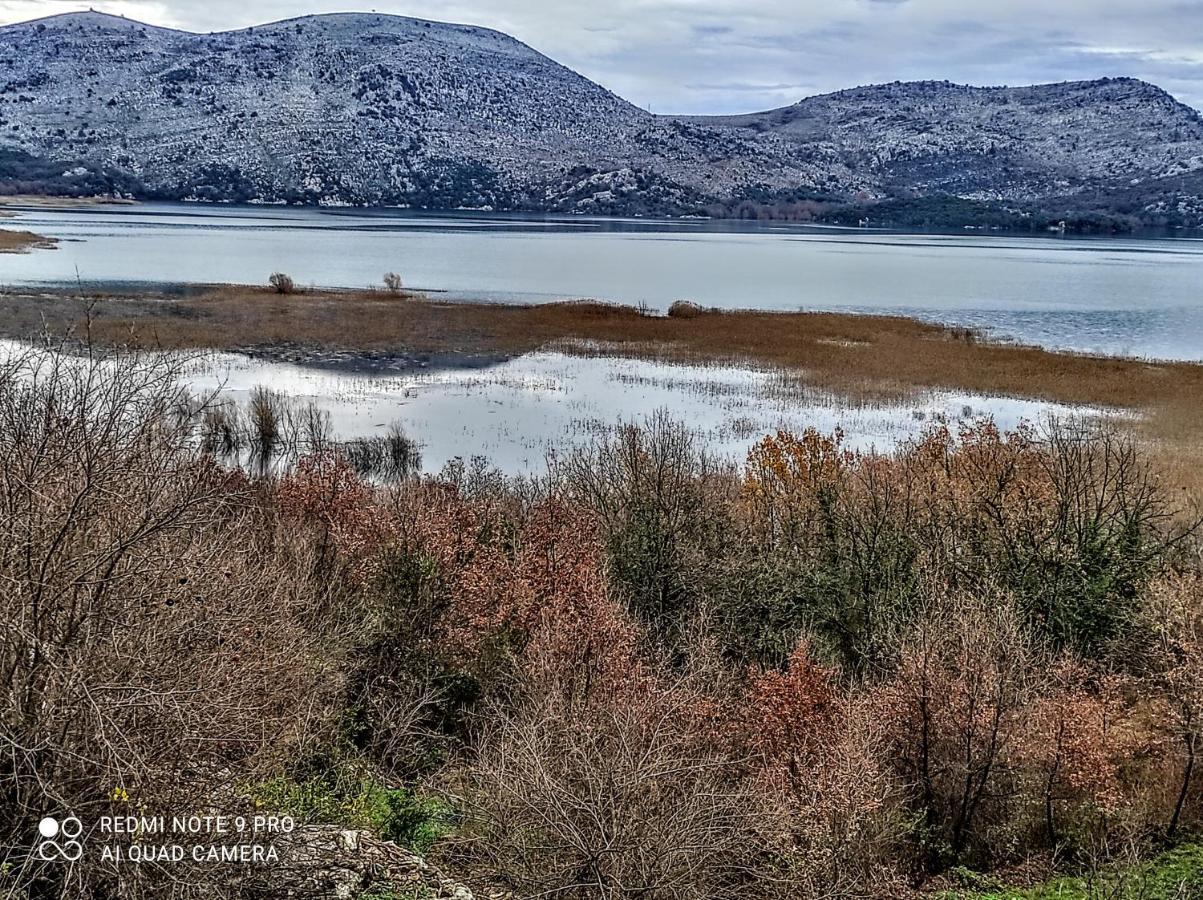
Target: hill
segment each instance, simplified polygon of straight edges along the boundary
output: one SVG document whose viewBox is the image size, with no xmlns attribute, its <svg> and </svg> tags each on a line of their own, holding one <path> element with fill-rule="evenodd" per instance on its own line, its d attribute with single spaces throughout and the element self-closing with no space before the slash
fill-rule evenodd
<svg viewBox="0 0 1203 900">
<path fill-rule="evenodd" d="M 0 28 L 0 189 L 70 194 L 112 190 L 136 196 L 208 200 L 646 213 L 830 216 L 852 204 L 949 196 L 1005 208 L 1019 218 L 1087 210 L 1173 223 L 1199 219 L 1203 204 L 1203 123 L 1197 113 L 1144 81 L 1118 79 L 1016 88 L 977 88 L 938 82 L 904 83 L 858 88 L 803 100 L 784 109 L 733 117 L 654 116 L 505 34 L 482 28 L 376 14 L 312 16 L 206 36 L 156 27 L 90 11 Z"/>
</svg>

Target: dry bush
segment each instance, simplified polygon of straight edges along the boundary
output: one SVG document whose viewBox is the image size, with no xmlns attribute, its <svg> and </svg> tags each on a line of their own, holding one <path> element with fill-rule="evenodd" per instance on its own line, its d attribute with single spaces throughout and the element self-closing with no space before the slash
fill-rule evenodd
<svg viewBox="0 0 1203 900">
<path fill-rule="evenodd" d="M 463 792 L 468 811 L 468 857 L 493 877 L 513 886 L 520 896 L 565 895 L 595 898 L 649 897 L 654 898 L 743 896 L 738 886 L 755 864 L 747 843 L 758 807 L 756 797 L 738 778 L 739 770 L 715 736 L 712 698 L 685 677 L 672 678 L 642 656 L 636 624 L 610 599 L 596 593 L 587 603 L 573 602 L 567 611 L 548 610 L 535 630 L 505 702 L 492 705 L 483 720 L 476 755 L 464 777 Z"/>
<path fill-rule="evenodd" d="M 436 597 L 426 601 L 436 612 L 435 648 L 446 666 L 475 677 L 485 699 L 472 720 L 472 751 L 462 770 L 448 774 L 466 813 L 460 843 L 444 849 L 450 858 L 487 878 L 509 884 L 523 897 L 556 892 L 588 897 L 724 896 L 748 866 L 742 845 L 758 802 L 730 757 L 730 742 L 716 738 L 714 699 L 695 683 L 673 676 L 645 657 L 643 631 L 606 589 L 604 549 L 592 515 L 577 503 L 545 496 L 527 508 L 500 507 L 488 491 L 466 496 L 461 489 L 429 483 L 400 491 L 401 540 Z"/>
<path fill-rule="evenodd" d="M 383 282 L 386 290 L 392 294 L 399 294 L 403 286 L 401 276 L 395 272 L 389 271 L 383 277 Z"/>
<path fill-rule="evenodd" d="M 237 782 L 273 770 L 329 728 L 337 710 L 337 584 L 309 579 L 313 548 L 265 513 L 243 476 L 217 467 L 197 449 L 188 424 L 172 413 L 182 402 L 173 361 L 122 356 L 98 362 L 38 351 L 6 364 L 0 374 L 0 620 L 0 793 L 0 829 L 17 865 L 25 865 L 32 825 L 47 809 L 69 812 L 92 824 L 100 814 L 137 810 L 145 814 L 198 812 L 232 803 Z M 106 875 L 100 865 L 77 872 L 83 884 L 59 883 L 64 867 L 16 871 L 17 883 L 41 881 L 42 896 L 75 896 Z M 135 891 L 140 877 L 126 872 L 126 890 Z"/>
<path fill-rule="evenodd" d="M 916 807 L 923 820 L 919 835 L 926 866 L 936 870 L 944 863 L 976 855 L 980 863 L 1004 859 L 1016 840 L 1010 829 L 1016 824 L 1019 766 L 1016 756 L 1022 739 L 1027 707 L 1035 695 L 1039 669 L 1030 640 L 1024 633 L 1011 606 L 994 598 L 981 601 L 951 598 L 937 604 L 921 618 L 913 634 L 905 639 L 896 675 L 874 690 L 879 717 L 886 723 L 890 752 L 901 776 L 914 786 Z"/>
<path fill-rule="evenodd" d="M 737 887 L 754 809 L 752 798 L 729 780 L 726 760 L 699 752 L 679 710 L 650 694 L 579 717 L 555 699 L 536 696 L 523 698 L 518 707 L 494 713 L 481 741 L 465 790 L 476 838 L 473 855 L 490 874 L 514 886 L 520 896 L 564 895 L 595 898 L 657 898 L 745 896 Z"/>
<path fill-rule="evenodd" d="M 756 836 L 759 853 L 776 864 L 761 866 L 755 878 L 769 896 L 857 896 L 871 888 L 881 894 L 901 884 L 898 856 L 906 831 L 903 784 L 889 768 L 885 726 L 873 704 L 840 688 L 836 671 L 815 661 L 805 641 L 797 647 L 786 670 L 753 674 L 748 683 L 739 728 L 752 779 L 763 811 L 757 818 Z"/>
<path fill-rule="evenodd" d="M 422 463 L 420 447 L 417 441 L 409 437 L 399 424 L 395 423 L 390 426 L 386 435 L 354 440 L 342 445 L 342 451 L 359 473 L 365 476 L 372 476 L 390 480 L 403 479 L 420 474 Z"/>
<path fill-rule="evenodd" d="M 289 401 L 283 393 L 260 385 L 253 388 L 248 402 L 247 415 L 249 431 L 249 443 L 257 459 L 263 462 L 270 460 L 286 441 L 286 436 L 289 430 Z"/>
<path fill-rule="evenodd" d="M 220 458 L 228 458 L 234 456 L 244 446 L 244 435 L 240 409 L 236 403 L 228 401 L 213 401 L 203 412 L 201 446 L 204 451 Z"/>
<path fill-rule="evenodd" d="M 331 451 L 303 456 L 278 480 L 275 492 L 275 500 L 282 518 L 315 538 L 314 578 L 324 581 L 329 579 L 362 585 L 377 575 L 382 561 L 382 551 L 391 538 L 393 529 L 386 513 L 376 501 L 373 488 L 365 482 L 345 455 Z"/>
<path fill-rule="evenodd" d="M 292 277 L 282 272 L 275 272 L 270 275 L 269 280 L 269 284 L 277 294 L 288 295 L 296 292 L 296 286 Z"/>
<path fill-rule="evenodd" d="M 1203 579 L 1197 571 L 1163 579 L 1152 587 L 1147 613 L 1157 641 L 1153 669 L 1148 678 L 1149 685 L 1164 701 L 1164 714 L 1160 720 L 1168 744 L 1169 780 L 1173 786 L 1166 835 L 1171 841 L 1189 826 L 1197 826 L 1203 819 L 1203 800 L 1198 789 L 1203 767 L 1203 619 Z"/>
<path fill-rule="evenodd" d="M 666 314 L 671 318 L 686 319 L 692 319 L 697 318 L 705 314 L 706 310 L 702 307 L 694 302 L 683 300 L 673 301 Z"/>
</svg>

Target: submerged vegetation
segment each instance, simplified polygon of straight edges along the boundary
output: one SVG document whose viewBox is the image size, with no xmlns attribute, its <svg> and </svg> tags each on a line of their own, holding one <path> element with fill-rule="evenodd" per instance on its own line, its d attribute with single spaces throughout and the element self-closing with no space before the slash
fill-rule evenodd
<svg viewBox="0 0 1203 900">
<path fill-rule="evenodd" d="M 330 828 L 375 832 L 484 892 L 521 897 L 903 897 L 927 889 L 965 897 L 1115 896 L 1116 871 L 1147 873 L 1145 896 L 1190 897 L 1201 875 L 1193 840 L 1203 827 L 1203 565 L 1194 510 L 1126 433 L 1071 422 L 1004 433 L 985 420 L 954 433 L 941 425 L 890 453 L 849 451 L 839 435 L 777 433 L 758 440 L 742 466 L 710 460 L 684 427 L 661 415 L 555 459 L 538 479 L 507 479 L 480 460 L 417 476 L 412 442 L 399 430 L 369 447 L 328 442 L 320 411 L 292 410 L 265 390 L 244 411 L 184 392 L 172 357 L 125 352 L 93 360 L 33 349 L 0 366 L 0 682 L 7 686 L 0 712 L 0 832 L 7 847 L 29 847 L 30 827 L 52 802 L 91 823 L 101 816 L 213 811 L 295 815 L 308 835 Z M 119 867 L 95 857 L 71 869 L 18 853 L 0 873 L 0 892 L 18 896 L 284 896 L 288 853 L 271 874 L 195 863 Z M 227 459 L 248 444 L 297 448 L 288 465 L 255 469 Z M 380 866 L 345 886 L 344 896 L 405 896 Z M 1006 892 L 998 884 L 1016 870 L 1057 887 Z M 391 465 L 388 480 L 360 473 Z"/>
<path fill-rule="evenodd" d="M 285 297 L 271 289 L 229 285 L 184 290 L 179 294 L 78 295 L 74 293 L 0 296 L 2 336 L 25 339 L 47 332 L 55 338 L 72 337 L 108 346 L 136 346 L 148 349 L 232 349 L 271 353 L 273 347 L 332 349 L 372 356 L 504 358 L 552 345 L 579 352 L 606 351 L 678 361 L 750 361 L 803 372 L 811 384 L 851 398 L 894 396 L 928 388 L 945 388 L 1145 411 L 1171 431 L 1185 425 L 1203 436 L 1191 399 L 1203 388 L 1203 365 L 1090 356 L 983 340 L 975 331 L 893 316 L 707 309 L 682 300 L 668 316 L 626 306 L 591 301 L 533 305 L 445 302 L 390 289 L 360 292 L 312 290 Z"/>
<path fill-rule="evenodd" d="M 1203 421 L 1196 398 L 1203 394 L 1203 365 L 1064 353 L 985 340 L 974 331 L 896 317 L 817 312 L 720 311 L 682 301 L 666 316 L 630 307 L 591 302 L 516 305 L 441 302 L 400 290 L 312 291 L 283 296 L 267 288 L 216 286 L 169 295 L 0 295 L 0 335 L 24 340 L 37 335 L 99 344 L 173 350 L 202 348 L 236 350 L 270 358 L 323 360 L 328 355 L 354 364 L 394 363 L 415 368 L 429 364 L 480 365 L 550 347 L 577 354 L 609 354 L 682 363 L 715 362 L 771 366 L 804 380 L 806 387 L 853 404 L 903 401 L 930 389 L 959 390 L 983 395 L 1029 398 L 1116 412 L 1117 422 L 1141 440 L 1175 484 L 1203 496 L 1203 481 L 1196 463 L 1203 451 Z"/>
</svg>

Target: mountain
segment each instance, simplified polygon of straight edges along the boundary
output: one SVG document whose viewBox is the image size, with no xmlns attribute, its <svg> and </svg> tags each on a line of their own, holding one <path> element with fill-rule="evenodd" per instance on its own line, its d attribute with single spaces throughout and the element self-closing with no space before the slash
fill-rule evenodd
<svg viewBox="0 0 1203 900">
<path fill-rule="evenodd" d="M 1034 199 L 1099 185 L 1190 176 L 1203 171 L 1203 118 L 1158 87 L 1129 77 L 1013 88 L 981 88 L 941 82 L 898 83 L 858 88 L 810 98 L 785 108 L 749 115 L 693 120 L 739 133 L 771 135 L 801 148 L 821 147 L 839 156 L 856 172 L 871 173 L 876 184 L 926 192 L 939 191 L 976 199 Z"/>
<path fill-rule="evenodd" d="M 859 88 L 807 99 L 787 108 L 729 118 L 654 116 L 505 34 L 481 28 L 375 14 L 340 14 L 305 17 L 241 30 L 203 35 L 165 29 L 95 12 L 67 14 L 0 28 L 0 190 L 78 193 L 113 190 L 140 196 L 185 199 L 585 211 L 820 215 L 879 201 L 907 206 L 932 198 L 1004 208 L 1014 215 L 1084 209 L 1173 222 L 1203 218 L 1203 122 L 1198 114 L 1150 84 L 1124 78 L 1018 88 L 978 88 L 926 81 Z"/>
</svg>

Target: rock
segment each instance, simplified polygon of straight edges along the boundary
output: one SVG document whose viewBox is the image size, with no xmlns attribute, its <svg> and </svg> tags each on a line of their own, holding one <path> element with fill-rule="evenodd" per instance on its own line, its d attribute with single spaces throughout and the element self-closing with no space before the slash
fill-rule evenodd
<svg viewBox="0 0 1203 900">
<path fill-rule="evenodd" d="M 246 872 L 242 884 L 255 890 L 257 897 L 274 898 L 354 900 L 368 890 L 390 890 L 400 896 L 416 896 L 431 900 L 475 900 L 471 889 L 446 876 L 419 857 L 368 832 L 344 829 L 337 826 L 303 826 L 286 836 L 277 837 L 273 843 L 280 857 L 278 865 Z"/>
</svg>

